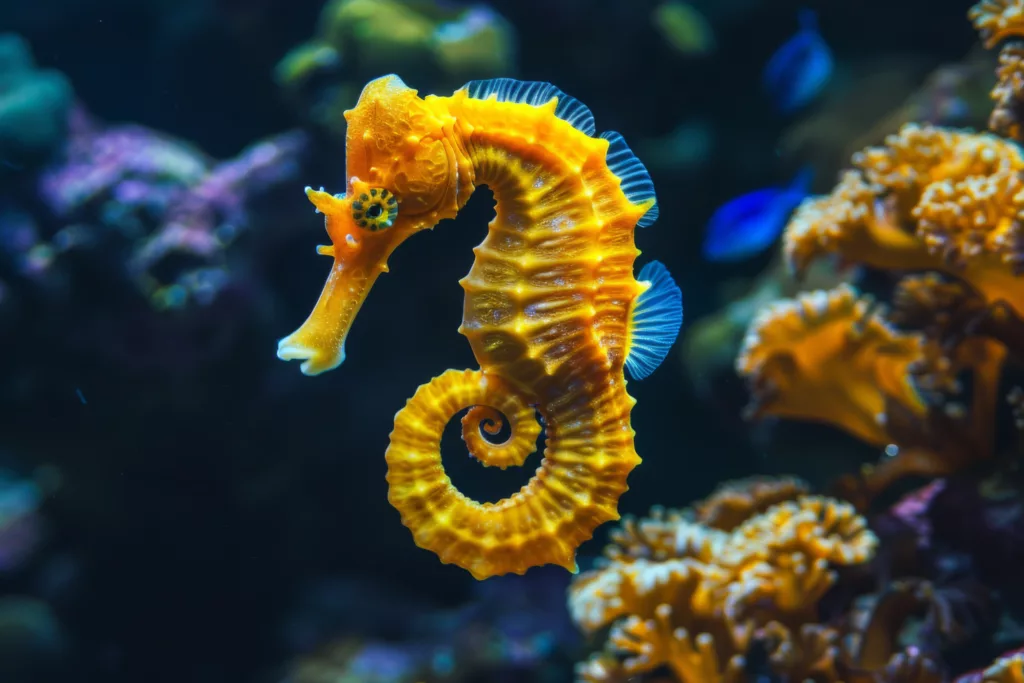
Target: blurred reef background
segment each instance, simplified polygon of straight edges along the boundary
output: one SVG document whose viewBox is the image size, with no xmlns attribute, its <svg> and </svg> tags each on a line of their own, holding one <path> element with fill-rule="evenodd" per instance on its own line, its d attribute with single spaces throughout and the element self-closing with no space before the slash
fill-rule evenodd
<svg viewBox="0 0 1024 683">
<path fill-rule="evenodd" d="M 0 5 L 0 682 L 348 683 L 624 681 L 881 683 L 1024 682 L 1024 601 L 1023 394 L 1018 362 L 1024 357 L 1024 189 L 1020 118 L 1024 111 L 1024 3 L 1011 0 L 970 3 L 959 0 L 862 0 L 844 3 L 737 0 L 37 0 Z M 446 368 L 475 367 L 469 347 L 458 334 L 464 276 L 491 215 L 489 192 L 479 192 L 457 219 L 396 253 L 347 340 L 348 361 L 337 371 L 311 380 L 275 357 L 276 340 L 302 322 L 327 272 L 314 250 L 324 227 L 301 191 L 306 184 L 341 192 L 344 182 L 344 118 L 366 81 L 392 71 L 421 93 L 449 94 L 470 79 L 505 76 L 552 82 L 589 106 L 602 129 L 620 130 L 654 176 L 662 218 L 637 236 L 638 248 L 669 266 L 683 291 L 687 317 L 677 349 L 653 377 L 630 384 L 637 449 L 643 459 L 619 505 L 624 521 L 605 525 L 582 549 L 578 576 L 550 566 L 483 582 L 417 548 L 387 501 L 384 454 L 394 415 L 418 385 Z M 525 484 L 539 456 L 524 471 L 485 471 L 468 461 L 455 434 L 445 464 L 461 491 L 494 501 Z M 707 246 L 715 230 L 732 251 Z"/>
</svg>

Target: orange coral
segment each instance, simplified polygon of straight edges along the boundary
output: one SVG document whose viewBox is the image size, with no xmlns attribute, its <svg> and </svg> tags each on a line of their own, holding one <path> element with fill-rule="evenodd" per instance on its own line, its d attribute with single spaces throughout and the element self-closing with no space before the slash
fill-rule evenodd
<svg viewBox="0 0 1024 683">
<path fill-rule="evenodd" d="M 1004 45 L 1000 53 L 996 84 L 990 96 L 996 103 L 988 124 L 993 131 L 1021 142 L 1022 128 L 1022 117 L 1024 113 L 1024 43 L 1013 41 Z M 984 0 L 970 9 L 969 16 L 978 30 L 986 47 L 991 48 L 1009 38 L 1024 38 L 1024 3 L 1019 0 Z"/>
<path fill-rule="evenodd" d="M 1024 37 L 1024 3 L 1020 0 L 982 0 L 969 10 L 968 17 L 974 24 L 987 48 L 995 47 L 1001 41 L 1010 37 Z"/>
<path fill-rule="evenodd" d="M 796 211 L 784 233 L 784 247 L 790 266 L 799 274 L 817 257 L 834 253 L 845 260 L 883 269 L 914 270 L 938 270 L 957 276 L 979 291 L 989 303 L 1004 301 L 1018 312 L 1024 311 L 1024 291 L 1016 277 L 1024 256 L 1024 234 L 1017 218 L 1024 202 L 1019 172 L 1024 169 L 1024 158 L 1016 145 L 996 136 L 908 123 L 897 135 L 888 136 L 883 146 L 866 149 L 852 157 L 856 170 L 847 171 L 831 194 L 806 200 Z"/>
<path fill-rule="evenodd" d="M 845 172 L 831 194 L 806 200 L 791 218 L 784 235 L 784 247 L 790 266 L 798 273 L 803 272 L 814 258 L 828 253 L 840 255 L 846 260 L 885 269 L 938 269 L 944 267 L 936 244 L 927 244 L 915 232 L 911 214 L 924 192 L 933 183 L 962 181 L 968 178 L 1024 169 L 1024 159 L 1015 146 L 995 136 L 948 129 L 928 125 L 906 124 L 897 135 L 888 135 L 883 146 L 869 148 L 853 156 L 855 169 Z"/>
<path fill-rule="evenodd" d="M 886 406 L 894 400 L 915 415 L 924 416 L 927 407 L 911 381 L 910 366 L 924 359 L 924 342 L 920 336 L 901 333 L 891 328 L 872 310 L 870 301 L 860 296 L 851 286 L 843 285 L 829 292 L 821 291 L 774 303 L 762 311 L 752 324 L 736 362 L 737 372 L 750 381 L 754 400 L 750 412 L 754 416 L 770 415 L 823 422 L 833 424 L 874 445 L 885 445 L 891 441 L 885 427 Z"/>
<path fill-rule="evenodd" d="M 742 520 L 730 533 L 696 523 L 691 510 L 666 512 L 658 508 L 652 520 L 629 520 L 613 535 L 616 545 L 606 566 L 579 575 L 570 587 L 569 604 L 574 621 L 588 634 L 611 626 L 607 648 L 577 669 L 583 681 L 615 681 L 620 674 L 632 675 L 667 667 L 681 683 L 724 683 L 741 680 L 744 664 L 743 656 L 758 631 L 775 622 L 775 636 L 814 620 L 817 603 L 836 580 L 834 566 L 862 564 L 873 556 L 878 540 L 848 504 L 815 496 L 803 496 L 778 504 Z M 827 653 L 803 637 L 786 656 L 793 669 L 808 670 Z M 773 487 L 764 479 L 759 486 L 781 491 L 792 486 L 792 480 L 782 480 Z M 707 502 L 696 507 L 711 509 Z"/>
<path fill-rule="evenodd" d="M 773 506 L 766 511 L 747 520 L 734 531 L 723 553 L 724 561 L 734 566 L 730 559 L 737 551 L 746 560 L 754 558 L 761 562 L 783 554 L 799 554 L 811 559 L 821 559 L 836 565 L 852 565 L 866 562 L 873 554 L 878 541 L 867 528 L 866 522 L 850 505 L 830 498 L 808 495 Z"/>
<path fill-rule="evenodd" d="M 583 662 L 578 663 L 575 668 L 577 680 L 581 683 L 627 683 L 631 677 L 625 670 L 622 664 L 617 658 L 605 653 L 600 653 Z"/>
<path fill-rule="evenodd" d="M 752 396 L 749 416 L 777 416 L 832 424 L 874 446 L 887 446 L 890 458 L 864 469 L 860 478 L 842 481 L 843 494 L 859 501 L 875 495 L 896 480 L 909 475 L 938 476 L 949 474 L 992 454 L 999 381 L 1007 352 L 1004 340 L 1024 352 L 1024 324 L 1006 304 L 989 305 L 968 284 L 948 282 L 933 274 L 906 278 L 896 292 L 897 318 L 914 327 L 924 327 L 928 335 L 897 331 L 882 316 L 883 312 L 849 286 L 772 303 L 755 318 L 737 360 L 737 372 L 749 380 Z M 964 372 L 973 377 L 970 409 L 954 402 Z"/>
<path fill-rule="evenodd" d="M 935 182 L 956 182 L 974 176 L 985 176 L 1004 170 L 1020 170 L 1024 165 L 1020 151 L 1011 143 L 996 136 L 927 125 L 910 123 L 903 126 L 898 134 L 887 136 L 884 145 L 866 149 L 853 155 L 852 162 L 869 183 L 882 189 L 893 196 L 901 217 L 915 205 L 926 188 Z"/>
<path fill-rule="evenodd" d="M 609 532 L 610 543 L 603 552 L 608 559 L 643 558 L 659 560 L 684 557 L 692 557 L 706 563 L 719 551 L 727 536 L 723 533 L 691 520 L 693 515 L 677 510 L 668 510 L 656 506 L 651 509 L 648 517 L 638 520 L 629 515 L 623 516 L 620 526 Z"/>
<path fill-rule="evenodd" d="M 816 258 L 829 254 L 839 255 L 846 261 L 866 264 L 881 268 L 904 268 L 925 269 L 937 265 L 935 257 L 929 253 L 925 245 L 900 223 L 882 201 L 882 187 L 867 182 L 857 171 L 846 171 L 831 194 L 807 199 L 798 208 L 786 226 L 783 238 L 783 247 L 788 266 L 801 277 Z"/>
<path fill-rule="evenodd" d="M 777 505 L 760 515 L 752 517 L 735 529 L 717 561 L 732 571 L 733 580 L 722 592 L 726 612 L 733 620 L 752 619 L 759 624 L 774 619 L 793 626 L 813 620 L 817 603 L 834 584 L 837 577 L 831 567 L 863 564 L 874 555 L 878 540 L 867 528 L 865 520 L 848 504 L 816 496 L 803 496 L 795 500 Z"/>
<path fill-rule="evenodd" d="M 994 132 L 1018 141 L 1022 141 L 1024 113 L 1024 45 L 1018 42 L 1006 45 L 1000 52 L 996 86 L 992 90 L 991 96 L 995 103 L 988 125 Z"/>
<path fill-rule="evenodd" d="M 745 520 L 754 515 L 759 514 L 776 504 L 790 500 L 807 492 L 808 487 L 805 482 L 793 477 L 770 477 L 754 476 L 748 478 L 724 482 L 706 499 L 694 505 L 697 520 L 704 526 L 730 532 Z"/>
<path fill-rule="evenodd" d="M 778 622 L 771 622 L 765 627 L 763 636 L 769 651 L 769 660 L 774 670 L 790 681 L 818 681 L 824 683 L 831 683 L 839 680 L 839 672 L 837 666 L 841 653 L 840 646 L 840 634 L 836 629 L 818 624 L 804 624 L 794 633 Z"/>
<path fill-rule="evenodd" d="M 925 242 L 931 252 L 942 255 L 945 269 L 955 274 L 983 294 L 988 302 L 1005 302 L 1019 313 L 1024 311 L 1024 290 L 1018 277 L 1024 261 L 1024 228 L 1017 217 L 1024 206 L 1024 184 L 1020 177 L 1020 169 L 1005 168 L 986 176 L 972 176 L 956 182 L 946 181 L 932 184 L 926 189 L 912 213 L 918 221 L 918 234 Z"/>
<path fill-rule="evenodd" d="M 999 658 L 992 665 L 985 669 L 982 675 L 982 680 L 986 683 L 1024 683 L 1024 654 L 1018 653 L 1012 655 Z"/>
<path fill-rule="evenodd" d="M 744 661 L 741 655 L 730 656 L 723 664 L 715 646 L 715 639 L 705 631 L 693 637 L 686 627 L 678 626 L 673 614 L 673 608 L 667 604 L 661 604 L 655 610 L 654 618 L 645 620 L 633 614 L 612 628 L 609 641 L 616 650 L 628 654 L 623 663 L 625 671 L 630 674 L 647 672 L 659 666 L 668 666 L 680 681 L 738 683 L 745 678 Z M 741 651 L 746 649 L 746 642 L 734 642 L 735 649 Z"/>
</svg>

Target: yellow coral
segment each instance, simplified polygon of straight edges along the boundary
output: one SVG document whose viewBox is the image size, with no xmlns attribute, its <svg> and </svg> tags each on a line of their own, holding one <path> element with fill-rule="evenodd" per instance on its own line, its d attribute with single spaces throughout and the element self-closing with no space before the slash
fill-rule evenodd
<svg viewBox="0 0 1024 683">
<path fill-rule="evenodd" d="M 1021 123 L 1024 116 L 1024 45 L 1018 42 L 1005 45 L 1000 53 L 997 74 L 997 83 L 990 94 L 995 104 L 989 120 L 989 127 L 994 132 L 1020 142 L 1024 137 L 1024 128 Z"/>
<path fill-rule="evenodd" d="M 707 633 L 691 634 L 687 628 L 675 625 L 673 609 L 668 603 L 656 607 L 653 619 L 645 619 L 632 615 L 612 629 L 609 640 L 618 651 L 629 654 L 622 664 L 628 674 L 644 673 L 664 665 L 671 669 L 679 681 L 686 683 L 740 683 L 744 678 L 744 658 L 736 653 L 723 659 L 716 648 L 714 637 Z M 733 643 L 733 650 L 744 651 L 748 643 L 744 642 Z"/>
<path fill-rule="evenodd" d="M 784 233 L 784 249 L 791 267 L 799 274 L 817 257 L 833 253 L 845 260 L 883 269 L 938 270 L 957 276 L 979 291 L 989 303 L 1004 301 L 1019 313 L 1024 312 L 1024 290 L 1016 279 L 1024 258 L 1024 231 L 1018 217 L 1024 205 L 1024 185 L 1018 176 L 1024 168 L 1024 158 L 1016 145 L 996 136 L 908 123 L 897 135 L 888 136 L 883 146 L 866 149 L 852 157 L 857 171 L 847 171 L 831 194 L 806 200 L 796 211 Z"/>
<path fill-rule="evenodd" d="M 837 664 L 840 654 L 840 633 L 833 628 L 819 624 L 804 624 L 794 633 L 778 622 L 770 622 L 763 630 L 763 637 L 770 652 L 769 657 L 773 670 L 789 681 L 815 681 L 819 683 L 837 683 L 839 679 Z"/>
<path fill-rule="evenodd" d="M 832 424 L 875 446 L 900 445 L 898 457 L 888 458 L 878 466 L 865 468 L 861 483 L 866 494 L 874 495 L 898 478 L 909 475 L 942 476 L 990 454 L 999 378 L 1007 350 L 998 340 L 1003 318 L 988 316 L 988 305 L 978 303 L 969 290 L 949 285 L 933 276 L 907 280 L 897 299 L 905 317 L 920 323 L 931 315 L 935 340 L 893 329 L 849 286 L 771 304 L 754 320 L 737 360 L 737 372 L 749 380 L 752 393 L 751 415 L 770 415 Z M 952 402 L 945 402 L 945 411 L 935 411 L 941 393 L 956 393 L 960 377 L 968 371 L 973 377 L 971 411 L 960 409 Z M 964 337 L 968 329 L 991 332 L 996 338 Z M 961 309 L 946 308 L 940 316 L 932 307 L 957 303 Z"/>
<path fill-rule="evenodd" d="M 810 559 L 801 553 L 779 554 L 772 562 L 762 562 L 746 567 L 727 588 L 725 597 L 726 613 L 733 620 L 752 619 L 762 622 L 776 617 L 787 623 L 797 623 L 813 620 L 817 603 L 835 583 L 836 577 L 825 558 Z"/>
<path fill-rule="evenodd" d="M 744 663 L 742 657 L 758 630 L 773 622 L 795 630 L 814 618 L 818 602 L 835 581 L 833 566 L 859 564 L 871 559 L 878 542 L 864 520 L 847 503 L 815 496 L 800 496 L 742 520 L 729 532 L 700 525 L 691 511 L 667 511 L 657 508 L 653 520 L 632 520 L 616 533 L 616 548 L 606 566 L 578 575 L 569 590 L 569 608 L 574 621 L 588 634 L 611 626 L 607 650 L 576 669 L 580 681 L 620 681 L 622 677 L 667 667 L 681 683 L 727 683 L 740 680 Z M 830 641 L 826 638 L 819 648 L 808 631 L 799 641 L 800 653 L 788 655 L 792 668 L 822 666 Z M 756 482 L 763 490 L 792 491 L 793 480 L 783 480 L 772 486 L 767 479 Z M 652 556 L 677 555 L 661 560 L 647 559 Z M 711 509 L 707 503 L 697 505 L 698 509 Z"/>
<path fill-rule="evenodd" d="M 1018 653 L 1012 655 L 999 658 L 992 665 L 985 669 L 982 675 L 982 679 L 984 683 L 1024 683 L 1024 654 Z"/>
<path fill-rule="evenodd" d="M 581 683 L 627 683 L 630 677 L 619 660 L 609 654 L 601 652 L 594 655 L 584 662 L 578 663 L 575 668 L 576 679 Z"/>
<path fill-rule="evenodd" d="M 1019 214 L 1024 205 L 1024 188 L 1019 169 L 1005 168 L 985 176 L 972 176 L 956 182 L 946 181 L 933 183 L 925 190 L 912 214 L 918 221 L 918 234 L 925 242 L 930 252 L 942 256 L 945 268 L 970 284 L 990 302 L 1004 301 L 1019 314 L 1024 311 L 1024 287 L 1018 277 L 1024 261 L 1024 226 L 1020 223 Z"/>
<path fill-rule="evenodd" d="M 730 532 L 747 519 L 766 510 L 776 504 L 790 500 L 807 492 L 807 483 L 792 477 L 770 477 L 754 476 L 748 478 L 724 482 L 706 499 L 694 505 L 697 520 L 704 526 Z"/>
<path fill-rule="evenodd" d="M 982 0 L 969 10 L 968 17 L 974 24 L 987 48 L 992 48 L 1004 39 L 1011 37 L 1024 37 L 1024 2 L 1020 0 Z"/>
<path fill-rule="evenodd" d="M 727 613 L 733 620 L 752 618 L 760 624 L 776 618 L 788 624 L 797 624 L 811 619 L 818 602 L 835 582 L 832 565 L 853 565 L 865 562 L 873 556 L 878 542 L 864 520 L 849 504 L 818 496 L 805 496 L 793 501 L 780 504 L 745 522 L 734 531 L 719 557 L 719 563 L 734 570 L 734 580 L 723 590 Z"/>
<path fill-rule="evenodd" d="M 773 506 L 764 513 L 749 519 L 734 531 L 722 556 L 727 559 L 734 554 L 766 560 L 781 553 L 799 553 L 813 559 L 822 559 L 829 563 L 841 565 L 861 564 L 873 556 L 877 546 L 877 538 L 868 528 L 865 520 L 850 504 L 820 496 L 803 496 L 798 499 Z M 756 550 L 749 550 L 752 544 Z"/>
<path fill-rule="evenodd" d="M 787 263 L 792 271 L 801 277 L 816 258 L 830 254 L 839 255 L 846 261 L 866 264 L 880 268 L 898 268 L 925 269 L 937 265 L 936 259 L 913 233 L 902 225 L 884 204 L 882 187 L 868 183 L 858 171 L 846 171 L 831 194 L 807 199 L 797 209 L 786 226 L 783 237 L 783 247 Z"/>
<path fill-rule="evenodd" d="M 947 180 L 933 183 L 926 188 L 912 214 L 918 221 L 918 232 L 932 251 L 943 250 L 946 256 L 953 256 L 961 266 L 966 260 L 988 253 L 1001 253 L 1008 256 L 1007 249 L 1014 241 L 1010 237 L 1019 209 L 1015 200 L 1024 186 L 1017 170 L 1006 168 L 989 175 L 971 176 L 955 182 Z"/>
<path fill-rule="evenodd" d="M 764 309 L 752 323 L 736 362 L 737 373 L 749 380 L 753 395 L 752 416 L 773 415 L 833 424 L 873 445 L 885 445 L 890 442 L 884 419 L 887 401 L 894 401 L 916 415 L 925 415 L 926 407 L 911 380 L 910 366 L 923 358 L 924 343 L 920 336 L 902 333 L 890 328 L 871 308 L 870 301 L 862 297 L 851 286 L 843 285 L 829 292 L 819 291 L 775 303 Z"/>
<path fill-rule="evenodd" d="M 972 176 L 983 176 L 1006 170 L 1021 170 L 1024 166 L 1024 159 L 1016 146 L 996 136 L 933 126 L 910 123 L 903 126 L 897 135 L 888 135 L 883 146 L 870 148 L 854 154 L 852 161 L 854 166 L 862 171 L 866 180 L 891 194 L 897 200 L 897 209 L 902 209 L 899 216 L 904 216 L 916 204 L 925 188 L 932 183 L 944 181 L 957 182 Z"/>
<path fill-rule="evenodd" d="M 609 532 L 610 544 L 604 549 L 605 556 L 613 560 L 627 561 L 631 559 L 644 558 L 659 560 L 691 557 L 707 563 L 719 551 L 727 536 L 718 530 L 690 520 L 691 515 L 679 511 L 653 507 L 647 518 L 638 520 L 628 515 L 623 517 L 620 526 Z"/>
<path fill-rule="evenodd" d="M 710 591 L 724 580 L 724 574 L 715 567 L 684 559 L 675 559 L 663 562 L 640 560 L 627 564 L 614 562 L 606 568 L 586 572 L 573 581 L 570 591 L 569 605 L 572 618 L 584 631 L 593 632 L 623 617 L 631 615 L 652 615 L 657 606 L 663 604 L 685 606 L 689 616 L 698 619 L 713 618 L 716 608 Z"/>
</svg>

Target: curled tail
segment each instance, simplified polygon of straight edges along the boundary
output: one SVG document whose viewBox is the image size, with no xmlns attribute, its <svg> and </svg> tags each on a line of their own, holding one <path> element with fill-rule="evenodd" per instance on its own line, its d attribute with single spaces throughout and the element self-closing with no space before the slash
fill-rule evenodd
<svg viewBox="0 0 1024 683">
<path fill-rule="evenodd" d="M 641 461 L 634 451 L 628 417 L 633 402 L 623 389 L 604 397 L 597 412 L 587 407 L 591 402 L 560 402 L 561 406 L 536 406 L 548 425 L 545 457 L 532 480 L 518 492 L 495 503 L 481 503 L 468 498 L 455 488 L 442 466 L 440 440 L 448 421 L 461 410 L 470 409 L 463 421 L 463 435 L 471 454 L 485 464 L 501 467 L 521 465 L 534 449 L 540 428 L 534 407 L 514 388 L 498 376 L 478 371 L 448 371 L 421 386 L 397 415 L 386 457 L 388 467 L 389 501 L 399 511 L 403 524 L 411 530 L 418 546 L 436 553 L 442 562 L 456 564 L 480 579 L 511 572 L 521 574 L 531 567 L 552 563 L 576 572 L 575 551 L 603 522 L 618 519 L 617 500 L 626 489 L 626 476 Z M 481 429 L 496 435 L 503 423 L 502 416 L 509 421 L 511 436 L 503 444 L 492 444 L 481 436 Z"/>
</svg>

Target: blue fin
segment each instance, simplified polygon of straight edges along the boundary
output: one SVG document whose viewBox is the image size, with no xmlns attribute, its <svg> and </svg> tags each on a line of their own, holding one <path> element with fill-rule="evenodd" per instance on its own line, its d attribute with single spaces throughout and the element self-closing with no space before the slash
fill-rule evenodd
<svg viewBox="0 0 1024 683">
<path fill-rule="evenodd" d="M 494 94 L 499 102 L 512 102 L 540 106 L 546 104 L 553 98 L 559 98 L 554 114 L 588 136 L 593 136 L 596 132 L 596 126 L 593 114 L 587 106 L 549 83 L 534 81 L 521 81 L 509 78 L 497 78 L 495 79 L 470 81 L 463 86 L 471 98 L 483 100 Z"/>
<path fill-rule="evenodd" d="M 656 260 L 645 265 L 638 275 L 638 281 L 650 281 L 650 287 L 637 298 L 632 311 L 630 321 L 630 343 L 625 365 L 631 376 L 638 380 L 647 377 L 664 361 L 677 337 L 683 321 L 683 308 L 681 291 L 663 264 Z"/>
<path fill-rule="evenodd" d="M 621 181 L 621 189 L 631 202 L 639 204 L 653 198 L 655 202 L 640 219 L 637 223 L 638 227 L 648 227 L 656 221 L 659 215 L 659 211 L 653 182 L 646 168 L 629 147 L 622 135 L 614 131 L 606 131 L 599 136 L 610 141 L 606 157 L 606 162 L 609 168 Z"/>
</svg>

